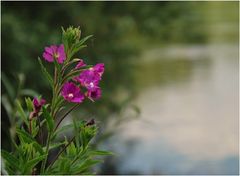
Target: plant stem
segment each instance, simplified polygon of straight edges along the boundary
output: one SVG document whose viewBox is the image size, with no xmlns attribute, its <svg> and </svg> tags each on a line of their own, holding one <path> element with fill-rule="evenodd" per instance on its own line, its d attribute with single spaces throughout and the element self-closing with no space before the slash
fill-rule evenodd
<svg viewBox="0 0 240 176">
<path fill-rule="evenodd" d="M 39 116 L 37 116 L 38 125 L 39 129 L 39 140 L 41 145 L 43 145 L 43 134 L 40 122 Z"/>
<path fill-rule="evenodd" d="M 55 91 L 57 88 L 58 83 L 57 78 L 57 68 L 55 65 L 54 76 L 54 81 L 53 92 L 53 96 L 51 106 L 51 116 L 53 116 L 55 101 L 56 91 Z M 47 140 L 46 145 L 46 156 L 43 162 L 42 161 L 41 169 L 41 173 L 44 173 L 46 163 L 48 158 L 49 150 L 50 142 L 52 134 L 52 131 L 49 131 Z"/>
<path fill-rule="evenodd" d="M 32 119 L 30 119 L 29 124 L 29 132 L 32 136 Z"/>
<path fill-rule="evenodd" d="M 52 134 L 51 131 L 48 135 L 46 147 L 46 157 L 42 163 L 41 168 L 41 172 L 43 175 L 45 167 L 47 161 L 49 150 L 51 135 Z"/>
<path fill-rule="evenodd" d="M 58 127 L 67 115 L 73 110 L 81 104 L 77 104 L 75 105 L 70 109 L 68 110 L 70 111 L 68 111 L 63 115 L 58 123 L 53 131 L 55 132 L 56 131 Z"/>
<path fill-rule="evenodd" d="M 60 151 L 59 152 L 57 155 L 50 164 L 48 168 L 49 170 L 58 158 L 66 149 L 74 140 L 75 138 L 75 136 L 73 137 L 72 138 L 68 143 L 68 144 L 64 146 L 64 148 Z"/>
<path fill-rule="evenodd" d="M 64 76 L 64 72 L 67 68 L 67 67 L 76 62 L 80 61 L 80 59 L 76 58 L 71 61 L 65 64 L 62 68 L 61 72 L 62 76 Z"/>
</svg>

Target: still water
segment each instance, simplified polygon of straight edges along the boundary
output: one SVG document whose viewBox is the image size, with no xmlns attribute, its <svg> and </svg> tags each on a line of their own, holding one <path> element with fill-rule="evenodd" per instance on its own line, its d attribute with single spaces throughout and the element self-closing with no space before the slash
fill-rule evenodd
<svg viewBox="0 0 240 176">
<path fill-rule="evenodd" d="M 117 169 L 119 174 L 226 174 L 238 174 L 238 46 L 234 44 L 212 44 L 210 45 L 194 45 L 158 47 L 150 49 L 143 53 L 136 65 L 136 83 L 139 88 L 139 94 L 134 103 L 140 108 L 141 112 L 139 118 L 124 124 L 118 136 L 115 136 L 111 144 L 118 156 L 116 158 L 118 165 Z"/>
</svg>

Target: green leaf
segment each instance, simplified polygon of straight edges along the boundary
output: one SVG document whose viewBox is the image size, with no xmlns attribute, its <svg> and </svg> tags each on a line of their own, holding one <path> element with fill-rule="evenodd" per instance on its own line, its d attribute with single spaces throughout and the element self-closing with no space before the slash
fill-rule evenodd
<svg viewBox="0 0 240 176">
<path fill-rule="evenodd" d="M 67 147 L 66 151 L 69 156 L 75 156 L 77 153 L 76 154 L 77 150 L 74 143 L 73 142 Z"/>
<path fill-rule="evenodd" d="M 18 166 L 20 165 L 18 165 L 19 163 L 18 159 L 12 154 L 9 153 L 3 150 L 1 150 L 1 155 L 4 159 L 6 162 L 5 164 L 8 166 L 9 166 L 15 170 L 15 172 L 20 169 L 19 168 Z"/>
<path fill-rule="evenodd" d="M 86 42 L 89 38 L 93 37 L 93 35 L 88 35 L 90 36 L 87 36 L 80 40 L 76 45 L 76 47 L 79 47 Z"/>
<path fill-rule="evenodd" d="M 16 100 L 16 104 L 18 112 L 21 118 L 25 123 L 28 127 L 29 126 L 29 122 L 27 117 L 23 109 L 19 100 Z"/>
<path fill-rule="evenodd" d="M 92 138 L 95 136 L 97 128 L 94 126 L 86 126 L 88 127 L 82 126 L 81 129 L 80 137 L 82 146 L 83 146 L 83 149 L 85 149 Z"/>
<path fill-rule="evenodd" d="M 5 74 L 6 73 L 1 72 L 1 79 L 3 84 L 6 89 L 8 95 L 11 99 L 13 102 L 15 95 L 15 90 L 14 92 L 15 89 L 12 84 L 11 84 L 9 80 Z"/>
<path fill-rule="evenodd" d="M 54 127 L 54 122 L 53 118 L 50 114 L 46 109 L 44 106 L 42 107 L 43 113 L 44 118 L 47 120 L 47 126 L 49 131 L 52 131 Z"/>
<path fill-rule="evenodd" d="M 65 144 L 65 140 L 64 142 L 54 143 L 55 144 L 50 144 L 49 149 L 50 150 L 58 147 Z M 41 148 L 44 150 L 46 150 L 46 147 Z"/>
<path fill-rule="evenodd" d="M 29 89 L 23 89 L 21 90 L 20 91 L 21 96 L 22 95 L 35 97 L 39 94 L 33 90 Z"/>
<path fill-rule="evenodd" d="M 36 142 L 33 142 L 33 146 L 42 156 L 44 153 L 44 151 L 41 145 Z"/>
<path fill-rule="evenodd" d="M 103 162 L 102 160 L 96 160 L 89 159 L 85 160 L 82 164 L 79 165 L 77 162 L 77 167 L 73 168 L 74 172 L 73 174 L 81 174 L 82 172 L 86 172 L 86 170 L 90 169 L 93 165 Z"/>
<path fill-rule="evenodd" d="M 35 166 L 46 157 L 48 156 L 46 155 L 42 155 L 40 156 L 35 158 L 27 162 L 25 166 L 25 170 L 32 170 L 34 167 Z"/>
<path fill-rule="evenodd" d="M 81 49 L 87 46 L 88 45 L 83 45 L 87 40 L 93 36 L 94 35 L 90 35 L 82 39 L 77 43 L 73 45 L 73 48 L 71 52 L 68 57 L 70 58 Z"/>
<path fill-rule="evenodd" d="M 87 45 L 81 45 L 81 46 L 73 48 L 72 52 L 70 53 L 72 54 L 69 54 L 70 59 L 74 54 L 75 54 L 81 49 L 87 47 Z"/>
<path fill-rule="evenodd" d="M 39 126 L 37 124 L 37 120 L 39 119 L 36 118 L 32 119 L 31 123 L 32 121 L 32 134 L 31 135 L 35 138 L 39 131 Z"/>
<path fill-rule="evenodd" d="M 25 101 L 29 112 L 33 111 L 34 107 L 33 106 L 32 100 L 28 97 L 24 99 L 26 100 Z"/>
<path fill-rule="evenodd" d="M 89 152 L 91 156 L 92 155 L 114 155 L 114 153 L 108 151 L 104 151 L 96 150 L 95 151 L 91 151 Z"/>
<path fill-rule="evenodd" d="M 34 138 L 28 133 L 26 132 L 22 129 L 16 129 L 16 133 L 17 133 L 20 139 L 21 140 L 26 143 L 31 143 L 36 142 Z"/>
<path fill-rule="evenodd" d="M 41 69 L 43 73 L 49 82 L 52 88 L 54 88 L 54 83 L 52 78 L 45 67 L 44 66 L 40 58 L 38 56 L 38 60 L 41 67 Z"/>
</svg>

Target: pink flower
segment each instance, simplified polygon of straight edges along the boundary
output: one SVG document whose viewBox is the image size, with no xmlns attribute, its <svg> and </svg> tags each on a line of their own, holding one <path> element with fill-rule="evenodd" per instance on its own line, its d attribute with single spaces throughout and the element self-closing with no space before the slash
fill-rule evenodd
<svg viewBox="0 0 240 176">
<path fill-rule="evenodd" d="M 90 91 L 92 90 L 88 90 L 86 94 L 87 97 L 92 100 L 96 100 L 100 98 L 101 96 L 101 89 L 99 88 L 95 88 L 97 89 Z"/>
<path fill-rule="evenodd" d="M 62 89 L 61 93 L 65 100 L 69 101 L 67 102 L 81 103 L 84 99 L 84 95 L 81 93 L 80 88 L 73 83 L 72 82 L 69 82 L 65 83 Z"/>
<path fill-rule="evenodd" d="M 33 99 L 34 110 L 35 112 L 39 112 L 44 104 L 46 103 L 46 100 L 45 99 L 41 99 L 39 100 L 36 98 Z"/>
<path fill-rule="evenodd" d="M 43 105 L 46 104 L 46 100 L 45 99 L 41 99 L 39 100 L 36 98 L 34 98 L 33 101 L 34 110 L 32 113 L 31 111 L 30 118 L 31 119 L 38 116 L 39 113 Z"/>
<path fill-rule="evenodd" d="M 97 64 L 93 67 L 87 70 L 82 71 L 79 76 L 73 79 L 81 83 L 81 85 L 87 88 L 88 90 L 93 91 L 98 88 L 99 88 L 98 86 L 101 79 L 102 75 L 104 71 L 104 64 L 100 63 L 101 64 Z"/>
<path fill-rule="evenodd" d="M 81 85 L 85 87 L 89 90 L 93 90 L 98 87 L 99 82 L 100 80 L 100 76 L 98 74 L 91 70 L 84 70 L 79 76 L 74 79 L 81 83 Z"/>
<path fill-rule="evenodd" d="M 100 76 L 101 77 L 104 72 L 104 63 L 100 63 L 96 64 L 92 69 L 95 70 L 93 71 L 99 74 Z"/>
<path fill-rule="evenodd" d="M 84 66 L 86 66 L 86 65 L 82 59 L 81 58 L 78 62 L 78 63 L 75 68 L 76 69 L 78 69 Z"/>
<path fill-rule="evenodd" d="M 54 62 L 54 59 L 56 59 L 58 63 L 61 63 L 59 64 L 63 63 L 66 58 L 66 55 L 64 50 L 64 46 L 62 43 L 61 46 L 60 44 L 58 48 L 56 45 L 52 45 L 49 47 L 45 47 L 45 50 L 43 54 L 43 58 L 47 61 L 50 62 Z"/>
</svg>

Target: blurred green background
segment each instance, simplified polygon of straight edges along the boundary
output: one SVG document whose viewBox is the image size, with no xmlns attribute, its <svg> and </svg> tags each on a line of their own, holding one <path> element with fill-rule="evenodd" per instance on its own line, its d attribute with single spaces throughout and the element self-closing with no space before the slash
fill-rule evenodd
<svg viewBox="0 0 240 176">
<path fill-rule="evenodd" d="M 34 94 L 33 90 L 50 100 L 51 91 L 40 70 L 37 59 L 42 53 L 45 46 L 61 42 L 61 27 L 80 26 L 84 37 L 93 33 L 93 38 L 87 42 L 88 46 L 77 55 L 89 64 L 104 62 L 106 68 L 101 86 L 103 90 L 103 97 L 97 103 L 85 102 L 75 116 L 87 119 L 93 117 L 99 121 L 101 129 L 98 145 L 102 147 L 119 153 L 119 157 L 108 158 L 100 168 L 102 174 L 156 174 L 202 174 L 226 174 L 238 172 L 238 160 L 235 155 L 237 145 L 236 116 L 237 103 L 236 78 L 238 58 L 238 2 L 165 2 L 2 2 L 1 30 L 2 46 L 1 50 L 2 88 L 2 148 L 9 148 L 9 122 L 9 107 L 13 106 L 13 98 L 23 98 L 25 94 Z M 174 153 L 158 146 L 168 146 L 169 134 L 173 133 L 172 128 L 166 128 L 166 140 L 161 135 L 163 126 L 186 123 L 199 124 L 205 127 L 205 123 L 216 114 L 212 113 L 216 111 L 215 106 L 227 110 L 209 124 L 215 124 L 207 129 L 215 130 L 214 126 L 220 118 L 223 123 L 227 117 L 231 120 L 227 129 L 221 133 L 215 134 L 225 134 L 231 131 L 230 136 L 236 141 L 228 143 L 233 152 L 229 154 L 230 158 L 217 158 L 217 162 L 208 158 L 201 159 L 191 158 L 192 154 L 182 153 L 182 149 L 173 149 Z M 191 145 L 202 133 L 194 133 L 194 129 L 189 129 L 195 136 L 181 141 L 181 137 L 176 140 Z M 219 77 L 230 79 L 228 88 L 220 89 L 221 85 L 226 84 L 223 79 L 214 84 Z M 16 93 L 20 79 L 25 81 L 21 86 L 26 90 Z M 202 142 L 198 146 L 203 144 L 209 134 L 205 134 L 198 140 Z M 197 107 L 204 107 L 208 105 L 214 110 L 200 108 L 196 117 Z M 172 96 L 176 95 L 176 100 L 164 99 L 166 95 Z M 196 97 L 190 100 L 185 97 L 177 97 L 184 95 L 184 91 L 190 97 Z M 169 108 L 177 113 L 170 115 L 166 113 Z M 181 112 L 173 107 L 179 107 L 178 102 L 182 102 Z M 212 146 L 221 145 L 222 140 L 217 140 Z M 218 88 L 206 91 L 206 86 Z M 140 145 L 147 141 L 153 146 Z M 154 141 L 168 141 L 165 143 L 155 144 Z M 184 116 L 189 118 L 178 119 L 170 118 Z M 158 121 L 168 117 L 169 121 L 167 122 Z M 197 120 L 204 117 L 205 121 L 201 123 Z M 181 136 L 189 135 L 180 130 Z M 232 106 L 228 110 L 225 104 Z M 131 151 L 136 154 L 130 157 Z M 207 161 L 214 164 L 203 164 Z M 152 157 L 158 152 L 157 158 Z M 188 90 L 194 84 L 194 89 Z M 217 101 L 208 104 L 213 99 Z M 198 150 L 208 150 L 206 147 Z M 50 63 L 48 69 L 52 71 Z M 213 94 L 218 90 L 220 94 Z M 203 97 L 198 99 L 195 95 Z M 225 139 L 230 139 L 226 134 Z M 223 62 L 217 62 L 222 58 Z M 223 99 L 217 99 L 223 95 Z M 216 102 L 222 102 L 217 106 Z M 179 163 L 187 163 L 180 166 Z M 168 104 L 162 106 L 163 102 Z M 129 134 L 124 135 L 127 130 Z M 152 98 L 148 100 L 152 93 Z"/>
</svg>

